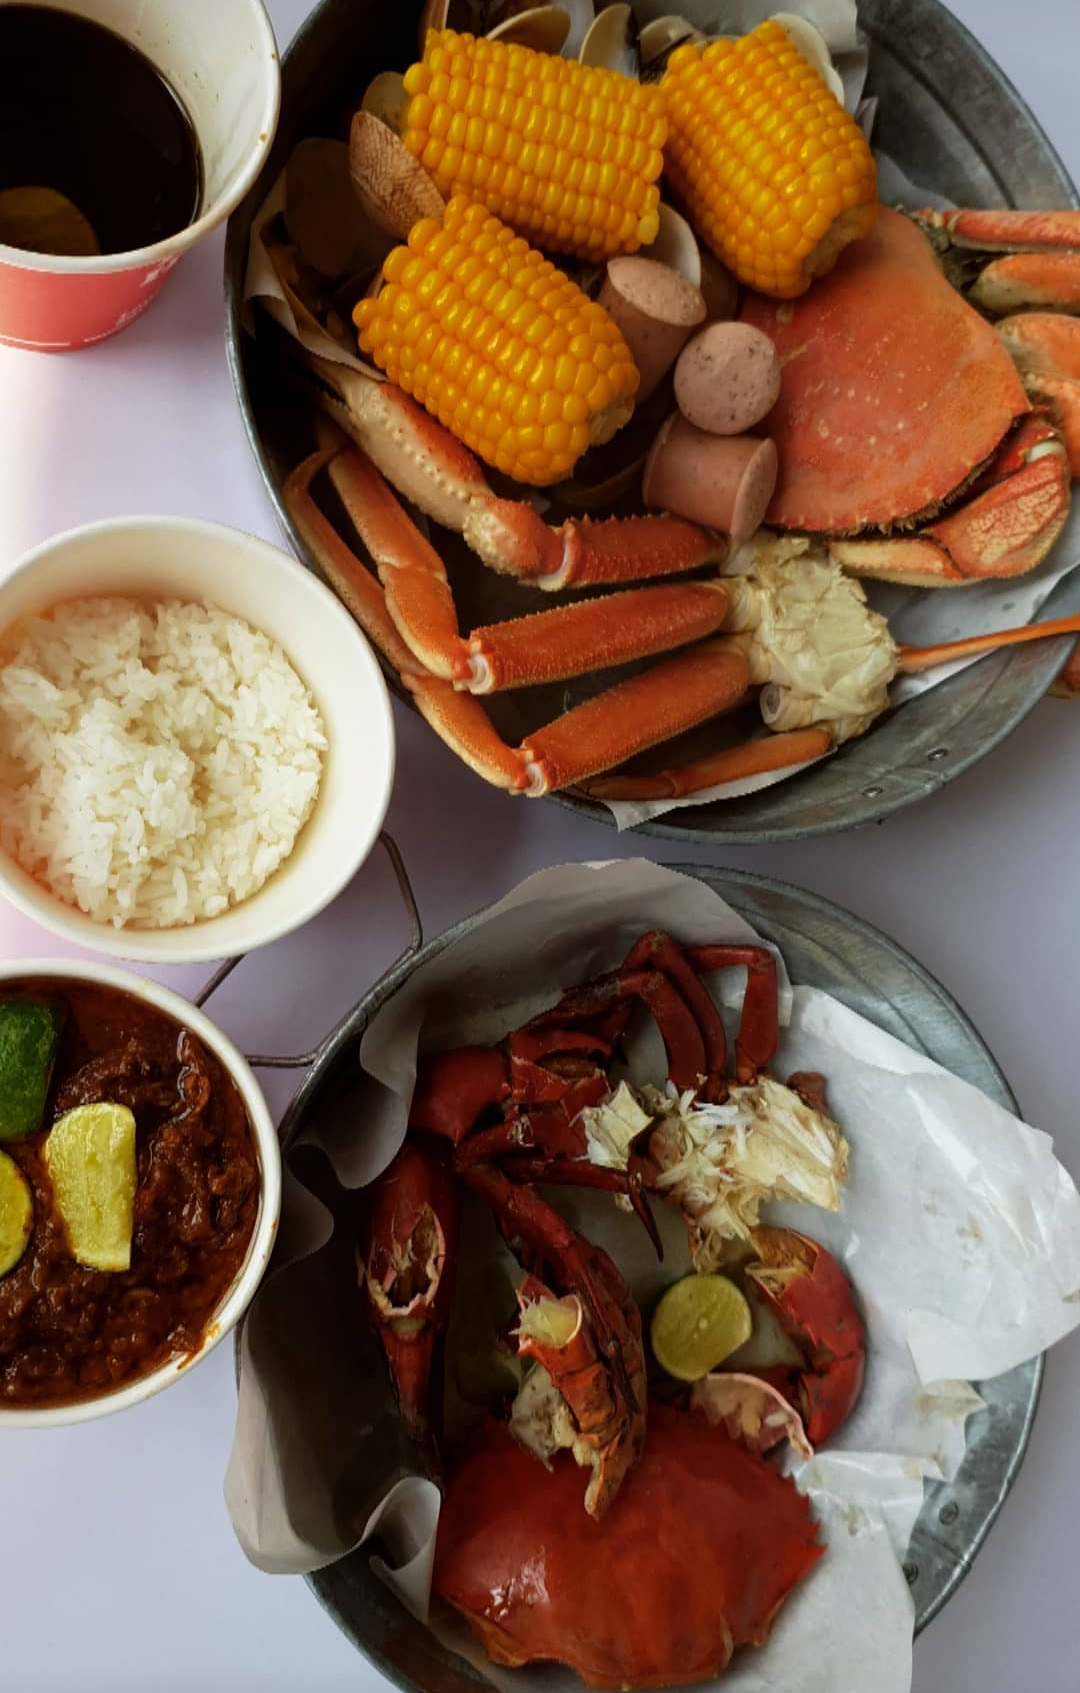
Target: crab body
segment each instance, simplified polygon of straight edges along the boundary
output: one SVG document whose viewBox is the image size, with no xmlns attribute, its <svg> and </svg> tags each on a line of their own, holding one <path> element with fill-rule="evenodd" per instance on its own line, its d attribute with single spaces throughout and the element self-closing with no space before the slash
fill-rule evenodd
<svg viewBox="0 0 1080 1693">
<path fill-rule="evenodd" d="M 856 573 L 937 586 L 1028 571 L 1048 551 L 1064 525 L 1069 506 L 1070 467 L 1053 422 L 1034 409 L 1004 341 L 948 280 L 922 227 L 901 213 L 882 208 L 870 235 L 843 254 L 835 269 L 800 301 L 782 304 L 749 294 L 742 318 L 771 336 L 783 363 L 781 396 L 765 425 L 777 441 L 782 471 L 766 521 L 777 528 L 829 535 L 834 558 Z"/>
<path fill-rule="evenodd" d="M 443 1501 L 435 1556 L 434 1591 L 461 1612 L 494 1661 L 508 1666 L 549 1659 L 568 1664 L 591 1688 L 658 1687 L 709 1679 L 726 1666 L 736 1646 L 764 1644 L 778 1608 L 823 1553 L 808 1504 L 777 1468 L 709 1424 L 704 1415 L 652 1404 L 642 1459 L 600 1523 L 578 1509 L 579 1484 L 573 1464 L 561 1455 L 547 1473 L 499 1426 L 456 1468 Z"/>
</svg>

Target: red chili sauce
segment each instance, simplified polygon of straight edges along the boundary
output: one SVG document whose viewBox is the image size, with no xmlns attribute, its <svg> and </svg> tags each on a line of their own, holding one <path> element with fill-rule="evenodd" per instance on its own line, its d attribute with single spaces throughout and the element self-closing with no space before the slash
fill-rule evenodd
<svg viewBox="0 0 1080 1693">
<path fill-rule="evenodd" d="M 242 1264 L 256 1223 L 260 1167 L 242 1096 L 223 1067 L 192 1033 L 161 1011 L 117 989 L 59 979 L 0 985 L 1 996 L 63 1003 L 66 1015 L 41 1134 L 28 1139 L 3 1141 L 3 1149 L 18 1163 L 33 1190 L 34 1216 L 31 1238 L 20 1261 L 0 1282 L 0 1406 L 40 1406 L 90 1398 L 146 1374 L 171 1357 L 196 1351 L 225 1292 Z M 45 1136 L 58 1115 L 74 1107 L 107 1101 L 127 1105 L 135 1115 L 137 1183 L 130 1270 L 115 1273 L 87 1269 L 74 1261 L 42 1156 Z"/>
</svg>

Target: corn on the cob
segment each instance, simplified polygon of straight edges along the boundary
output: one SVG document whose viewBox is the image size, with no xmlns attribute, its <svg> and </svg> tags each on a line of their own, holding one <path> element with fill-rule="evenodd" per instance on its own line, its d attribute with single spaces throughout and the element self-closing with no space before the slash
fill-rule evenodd
<svg viewBox="0 0 1080 1693">
<path fill-rule="evenodd" d="M 463 191 L 545 249 L 595 260 L 633 251 L 657 238 L 659 187 L 667 128 L 660 91 L 613 72 L 492 40 L 444 30 L 428 32 L 423 61 L 406 72 L 407 108 L 402 138 L 445 196 Z"/>
<path fill-rule="evenodd" d="M 362 348 L 398 384 L 484 460 L 525 484 L 546 485 L 565 477 L 587 446 L 605 441 L 629 418 L 640 379 L 627 345 L 611 318 L 562 272 L 482 206 L 456 195 L 440 220 L 421 219 L 383 264 L 384 284 L 377 296 L 360 301 L 353 312 Z"/>
<path fill-rule="evenodd" d="M 662 85 L 669 125 L 665 168 L 713 251 L 747 285 L 774 297 L 793 298 L 805 292 L 813 278 L 831 268 L 844 245 L 870 231 L 877 207 L 876 170 L 865 138 L 814 68 L 771 19 L 737 41 L 717 40 L 703 48 L 687 44 L 672 53 Z"/>
</svg>

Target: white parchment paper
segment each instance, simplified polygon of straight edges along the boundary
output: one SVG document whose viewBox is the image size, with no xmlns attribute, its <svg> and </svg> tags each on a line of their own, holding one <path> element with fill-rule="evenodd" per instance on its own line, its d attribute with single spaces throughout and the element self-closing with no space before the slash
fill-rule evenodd
<svg viewBox="0 0 1080 1693">
<path fill-rule="evenodd" d="M 1046 1137 L 817 989 L 790 986 L 781 970 L 782 1045 L 774 1073 L 813 1068 L 828 1076 L 829 1106 L 851 1143 L 851 1178 L 838 1216 L 789 1205 L 769 1207 L 770 1220 L 795 1225 L 831 1248 L 855 1283 L 868 1323 L 868 1372 L 861 1404 L 830 1448 L 792 1473 L 811 1496 L 830 1550 L 783 1611 L 767 1649 L 742 1654 L 723 1682 L 733 1692 L 904 1693 L 910 1684 L 911 1600 L 899 1566 L 929 1478 L 954 1475 L 964 1452 L 964 1422 L 982 1403 L 968 1383 L 1000 1373 L 1036 1354 L 1080 1323 L 1080 1198 Z M 263 1570 L 298 1573 L 332 1561 L 375 1531 L 389 1554 L 379 1573 L 424 1617 L 439 1499 L 401 1434 L 380 1356 L 356 1289 L 353 1244 L 356 1190 L 383 1168 L 401 1142 L 419 1049 L 497 1038 L 573 983 L 619 963 L 642 930 L 662 926 L 684 941 L 746 941 L 754 932 L 704 884 L 643 860 L 548 868 L 521 883 L 468 932 L 417 969 L 372 1021 L 338 1095 L 320 1100 L 290 1161 L 280 1253 L 244 1325 L 237 1431 L 225 1489 L 234 1527 L 247 1556 Z M 685 1267 L 682 1223 L 670 1206 L 655 1206 L 668 1250 L 663 1266 L 652 1259 L 639 1224 L 604 1197 L 560 1188 L 555 1202 L 615 1255 L 639 1297 L 646 1301 Z M 663 1076 L 662 1048 L 650 1026 L 634 1042 L 633 1069 Z M 464 1235 L 474 1262 L 493 1252 L 494 1229 L 474 1212 Z M 741 971 L 710 984 L 733 1029 L 742 992 Z M 520 1670 L 502 1678 L 529 1692 L 538 1679 Z M 439 1623 L 461 1649 L 469 1649 L 455 1624 Z"/>
</svg>

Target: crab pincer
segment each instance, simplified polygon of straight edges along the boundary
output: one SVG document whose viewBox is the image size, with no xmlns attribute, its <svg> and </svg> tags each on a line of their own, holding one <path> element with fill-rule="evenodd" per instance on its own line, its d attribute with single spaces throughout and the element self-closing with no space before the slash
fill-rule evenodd
<svg viewBox="0 0 1080 1693">
<path fill-rule="evenodd" d="M 421 1450 L 430 1455 L 436 1446 L 436 1350 L 448 1328 L 452 1302 L 459 1213 L 457 1187 L 444 1161 L 409 1140 L 371 1187 L 357 1260 L 360 1283 L 367 1295 L 371 1316 L 387 1359 L 390 1376 L 406 1429 Z"/>
<path fill-rule="evenodd" d="M 632 1375 L 636 1405 L 631 1411 L 615 1389 L 610 1371 L 601 1360 L 580 1298 L 576 1293 L 558 1299 L 536 1276 L 528 1275 L 518 1290 L 519 1310 L 518 1351 L 538 1364 L 517 1401 L 510 1428 L 522 1445 L 546 1462 L 559 1445 L 568 1445 L 578 1464 L 593 1471 L 585 1492 L 585 1510 L 599 1520 L 614 1499 L 627 1474 L 638 1462 L 645 1436 L 645 1384 L 639 1311 L 608 1256 L 592 1248 L 593 1270 L 609 1294 L 611 1323 L 626 1330 L 622 1350 Z M 542 1426 L 530 1436 L 527 1426 L 529 1407 Z M 567 1425 L 564 1433 L 558 1431 L 560 1411 Z"/>
<path fill-rule="evenodd" d="M 801 1414 L 808 1439 L 815 1448 L 829 1439 L 849 1417 L 860 1395 L 865 1367 L 865 1329 L 846 1277 L 830 1253 L 821 1245 L 799 1232 L 762 1225 L 751 1234 L 757 1257 L 744 1272 L 771 1309 L 787 1335 L 795 1341 L 805 1357 L 802 1368 L 754 1372 L 781 1390 Z"/>
</svg>

